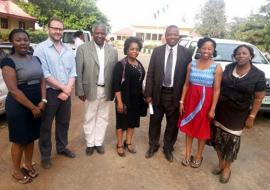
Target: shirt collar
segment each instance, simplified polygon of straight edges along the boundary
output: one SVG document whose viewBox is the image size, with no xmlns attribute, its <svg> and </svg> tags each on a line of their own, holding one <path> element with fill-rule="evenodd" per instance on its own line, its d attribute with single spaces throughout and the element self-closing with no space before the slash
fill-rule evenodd
<svg viewBox="0 0 270 190">
<path fill-rule="evenodd" d="M 94 42 L 96 50 L 97 49 L 103 50 L 105 45 L 105 41 L 102 47 L 100 49 L 100 46 L 96 44 L 95 40 Z"/>
<path fill-rule="evenodd" d="M 167 44 L 166 45 L 166 50 L 170 51 L 171 47 L 173 50 L 173 52 L 177 51 L 178 44 L 176 44 L 176 45 L 172 47 Z"/>
<path fill-rule="evenodd" d="M 48 39 L 46 41 L 48 47 L 52 47 L 54 44 L 50 37 L 48 37 Z M 66 47 L 64 43 L 62 41 L 60 42 L 63 47 L 65 48 Z"/>
</svg>

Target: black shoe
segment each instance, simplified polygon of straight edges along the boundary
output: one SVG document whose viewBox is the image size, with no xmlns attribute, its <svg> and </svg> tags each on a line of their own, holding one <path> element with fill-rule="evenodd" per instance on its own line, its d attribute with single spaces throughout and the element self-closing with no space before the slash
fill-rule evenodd
<svg viewBox="0 0 270 190">
<path fill-rule="evenodd" d="M 104 154 L 105 152 L 104 147 L 102 146 L 95 146 L 96 151 L 100 154 Z"/>
<path fill-rule="evenodd" d="M 150 147 L 145 154 L 145 158 L 150 158 L 159 150 L 151 147 Z"/>
<path fill-rule="evenodd" d="M 137 153 L 135 152 L 137 151 L 133 148 L 129 148 L 129 146 L 133 145 L 131 143 L 129 144 L 126 143 L 126 139 L 124 142 L 124 148 L 128 150 L 128 152 L 132 153 L 133 154 Z"/>
<path fill-rule="evenodd" d="M 50 169 L 52 165 L 51 161 L 49 160 L 42 160 L 41 163 L 42 168 L 46 169 Z"/>
<path fill-rule="evenodd" d="M 168 150 L 164 151 L 165 158 L 170 162 L 173 162 L 173 155 L 171 151 L 166 151 Z"/>
<path fill-rule="evenodd" d="M 220 182 L 224 184 L 229 182 L 229 180 L 231 176 L 231 170 L 226 178 L 225 176 L 224 178 L 223 171 L 220 175 Z"/>
<path fill-rule="evenodd" d="M 69 158 L 75 158 L 76 156 L 74 153 L 69 150 L 69 149 L 66 148 L 62 151 L 57 153 L 64 156 L 65 156 Z"/>
<path fill-rule="evenodd" d="M 86 153 L 86 155 L 91 156 L 94 152 L 94 147 L 87 147 L 85 151 Z"/>
</svg>

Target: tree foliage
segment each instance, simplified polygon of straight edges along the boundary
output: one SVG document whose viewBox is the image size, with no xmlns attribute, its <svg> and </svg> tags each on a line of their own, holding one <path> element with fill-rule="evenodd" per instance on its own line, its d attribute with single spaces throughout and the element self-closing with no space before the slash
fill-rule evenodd
<svg viewBox="0 0 270 190">
<path fill-rule="evenodd" d="M 203 7 L 202 6 L 201 13 L 197 16 L 199 17 L 199 21 L 197 24 L 196 30 L 202 35 L 205 36 L 220 38 L 224 38 L 226 33 L 226 23 L 225 8 L 225 4 L 224 0 L 208 0 Z"/>
<path fill-rule="evenodd" d="M 259 48 L 264 50 L 269 51 L 270 47 L 270 0 L 268 0 L 266 5 L 262 6 L 259 13 L 257 14 L 251 14 L 248 18 L 244 19 L 236 18 L 233 20 L 235 21 L 230 24 L 230 31 L 228 37 L 231 38 L 239 40 L 246 41 L 258 46 Z"/>
<path fill-rule="evenodd" d="M 91 30 L 92 25 L 97 22 L 102 22 L 109 26 L 108 20 L 104 14 L 98 9 L 94 0 L 28 0 L 28 3 L 24 2 L 25 1 L 20 1 L 19 5 L 24 9 L 30 14 L 38 18 L 38 22 L 40 26 L 46 26 L 50 18 L 55 16 L 61 18 L 64 22 L 65 28 L 72 29 L 78 29 Z"/>
</svg>

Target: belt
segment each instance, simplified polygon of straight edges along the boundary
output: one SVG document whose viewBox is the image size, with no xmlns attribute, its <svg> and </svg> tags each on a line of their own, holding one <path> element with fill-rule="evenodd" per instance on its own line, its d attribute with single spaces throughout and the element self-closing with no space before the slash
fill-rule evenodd
<svg viewBox="0 0 270 190">
<path fill-rule="evenodd" d="M 39 84 L 40 82 L 40 80 L 29 80 L 31 81 L 26 81 L 18 84 L 18 85 L 25 84 L 30 85 Z"/>
<path fill-rule="evenodd" d="M 105 87 L 105 84 L 101 85 L 97 84 L 98 87 Z"/>
<path fill-rule="evenodd" d="M 168 87 L 162 86 L 162 90 L 171 91 L 173 91 L 173 87 Z"/>
</svg>

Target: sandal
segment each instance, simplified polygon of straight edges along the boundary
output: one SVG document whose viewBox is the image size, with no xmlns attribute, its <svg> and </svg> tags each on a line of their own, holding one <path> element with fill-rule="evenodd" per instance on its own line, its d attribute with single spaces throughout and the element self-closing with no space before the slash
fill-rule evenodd
<svg viewBox="0 0 270 190">
<path fill-rule="evenodd" d="M 128 151 L 129 152 L 133 154 L 137 153 L 136 152 L 136 150 L 134 148 L 130 149 L 129 146 L 133 145 L 131 143 L 129 144 L 126 143 L 126 139 L 124 142 L 124 149 L 125 147 Z"/>
<path fill-rule="evenodd" d="M 13 172 L 12 176 L 18 183 L 22 184 L 26 184 L 32 182 L 32 181 L 31 177 L 30 177 L 26 175 L 25 175 L 21 178 L 22 177 L 17 177 Z"/>
<path fill-rule="evenodd" d="M 193 160 L 193 156 L 190 156 L 190 158 L 188 160 L 184 158 L 181 163 L 182 165 L 186 167 L 190 166 L 190 164 Z"/>
<path fill-rule="evenodd" d="M 33 169 L 29 169 L 25 166 L 24 165 L 21 169 L 23 173 L 27 175 L 32 178 L 36 178 L 39 174 L 33 167 Z"/>
<path fill-rule="evenodd" d="M 117 152 L 120 157 L 125 157 L 125 154 L 123 145 L 119 145 L 121 146 L 117 145 L 116 148 L 117 148 Z M 119 152 L 119 149 L 122 149 L 123 151 L 124 152 Z"/>
<path fill-rule="evenodd" d="M 203 160 L 203 156 L 200 160 L 193 160 L 191 164 L 189 165 L 194 168 L 199 168 L 200 167 Z"/>
</svg>

